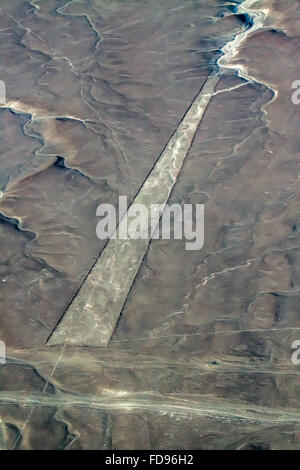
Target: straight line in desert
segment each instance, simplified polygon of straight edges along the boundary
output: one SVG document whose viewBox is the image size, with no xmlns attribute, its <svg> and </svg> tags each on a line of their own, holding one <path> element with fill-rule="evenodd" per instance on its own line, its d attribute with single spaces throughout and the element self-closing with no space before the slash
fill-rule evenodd
<svg viewBox="0 0 300 470">
<path fill-rule="evenodd" d="M 48 345 L 66 344 L 88 346 L 107 347 L 113 333 L 121 312 L 148 248 L 151 238 L 145 239 L 122 239 L 117 238 L 110 238 L 80 289 L 47 341 Z M 210 102 L 222 73 L 210 75 L 189 108 L 143 184 L 131 204 L 143 204 L 149 211 L 152 204 L 166 205 L 170 195 L 199 125 Z M 125 229 L 126 217 L 123 217 L 117 230 L 121 231 Z"/>
</svg>

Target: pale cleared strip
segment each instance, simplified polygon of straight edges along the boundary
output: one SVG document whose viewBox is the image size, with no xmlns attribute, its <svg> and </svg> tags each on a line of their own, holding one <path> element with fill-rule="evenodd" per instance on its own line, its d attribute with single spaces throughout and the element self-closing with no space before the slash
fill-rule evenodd
<svg viewBox="0 0 300 470">
<path fill-rule="evenodd" d="M 78 294 L 70 305 L 61 321 L 48 341 L 49 345 L 65 343 L 75 345 L 101 346 L 107 347 L 124 304 L 146 252 L 150 241 L 149 239 L 115 239 L 111 238 L 81 288 Z M 133 201 L 134 204 L 143 204 L 150 210 L 151 204 L 166 204 L 200 122 L 222 75 L 210 75 L 178 127 L 143 185 Z M 126 230 L 124 216 L 118 230 Z"/>
<path fill-rule="evenodd" d="M 109 342 L 122 309 L 148 247 L 149 239 L 131 240 L 110 239 L 103 252 L 60 322 L 50 338 L 47 344 L 61 344 L 66 343 L 76 345 L 107 346 Z M 209 77 L 188 111 L 147 179 L 134 200 L 134 204 L 142 203 L 149 209 L 152 204 L 166 204 L 179 172 L 204 113 L 214 93 L 215 88 L 222 73 Z M 223 47 L 223 56 L 217 61 L 220 68 L 230 68 L 235 69 L 240 77 L 250 82 L 257 81 L 250 77 L 240 64 L 231 64 L 231 60 L 237 53 L 241 44 L 245 41 L 248 35 L 263 27 L 265 17 L 269 14 L 267 10 L 252 8 L 256 0 L 246 0 L 238 6 L 237 14 L 247 13 L 252 17 L 253 24 L 249 29 L 241 33 Z M 122 219 L 119 229 L 126 231 L 124 219 Z M 273 100 L 277 97 L 274 89 Z"/>
<path fill-rule="evenodd" d="M 96 395 L 75 394 L 65 393 L 50 395 L 39 393 L 0 392 L 0 404 L 7 405 L 16 405 L 21 408 L 28 407 L 52 407 L 58 408 L 65 407 L 83 407 L 87 409 L 96 409 L 104 411 L 121 412 L 139 412 L 148 411 L 161 414 L 174 415 L 178 418 L 188 416 L 193 418 L 206 416 L 219 420 L 229 419 L 233 422 L 238 421 L 247 421 L 259 427 L 263 424 L 272 425 L 293 425 L 300 429 L 300 408 L 290 408 L 274 406 L 262 406 L 240 400 L 232 401 L 225 399 L 202 394 L 163 394 L 155 392 L 129 392 L 125 390 L 107 390 L 106 392 Z"/>
</svg>

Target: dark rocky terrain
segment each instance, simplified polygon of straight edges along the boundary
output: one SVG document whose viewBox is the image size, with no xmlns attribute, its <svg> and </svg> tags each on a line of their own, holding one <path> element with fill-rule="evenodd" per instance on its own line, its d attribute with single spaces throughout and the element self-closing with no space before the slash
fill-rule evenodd
<svg viewBox="0 0 300 470">
<path fill-rule="evenodd" d="M 227 1 L 223 0 L 84 0 L 79 2 L 60 0 L 1 0 L 0 77 L 6 84 L 6 102 L 0 109 L 0 339 L 6 343 L 7 363 L 0 366 L 0 449 L 300 449 L 300 365 L 292 364 L 292 343 L 300 338 L 299 306 L 300 290 L 300 170 L 299 119 L 300 105 L 292 103 L 292 82 L 299 80 L 300 4 L 298 0 Z M 96 237 L 96 207 L 101 203 L 117 204 L 119 195 L 137 196 L 195 98 L 201 96 L 209 79 L 219 77 L 169 196 L 169 203 L 205 204 L 205 243 L 200 251 L 186 251 L 185 240 L 150 240 L 113 327 L 107 345 L 86 342 L 82 325 L 74 332 L 68 327 L 63 340 L 51 341 L 52 335 L 63 327 L 71 300 L 79 296 L 95 262 L 99 264 L 108 246 Z M 96 331 L 106 313 L 92 303 L 92 315 L 86 324 L 90 332 Z M 125 284 L 128 273 L 125 260 L 118 272 Z M 108 299 L 114 299 L 120 294 L 113 284 Z M 93 279 L 94 290 L 101 289 L 101 283 Z"/>
</svg>

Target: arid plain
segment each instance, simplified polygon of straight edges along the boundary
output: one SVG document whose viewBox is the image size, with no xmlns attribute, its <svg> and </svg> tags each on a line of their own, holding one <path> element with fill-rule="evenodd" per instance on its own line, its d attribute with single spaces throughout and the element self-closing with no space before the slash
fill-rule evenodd
<svg viewBox="0 0 300 470">
<path fill-rule="evenodd" d="M 6 344 L 6 364 L 0 364 L 0 449 L 300 449 L 300 366 L 292 361 L 293 343 L 300 339 L 300 148 L 299 135 L 300 98 L 295 83 L 300 77 L 300 1 L 292 0 L 227 1 L 223 0 L 85 0 L 81 1 L 49 0 L 1 0 L 0 78 L 6 85 L 6 97 L 0 111 L 0 340 Z M 153 239 L 134 259 L 128 248 L 116 263 L 107 254 L 110 246 L 96 237 L 96 209 L 100 203 L 117 204 L 119 196 L 138 197 L 172 142 L 185 129 L 187 113 L 209 96 L 186 146 L 185 156 L 167 195 L 168 204 L 205 204 L 205 236 L 202 250 L 186 251 L 185 240 Z M 100 294 L 103 282 L 91 270 L 108 258 L 107 277 L 118 281 L 105 288 L 106 304 Z M 111 321 L 112 301 L 121 306 Z M 158 180 L 156 195 L 166 189 Z M 73 316 L 72 305 L 79 299 L 79 306 Z M 98 339 L 104 330 L 106 344 Z M 86 292 L 94 292 L 87 302 Z"/>
</svg>

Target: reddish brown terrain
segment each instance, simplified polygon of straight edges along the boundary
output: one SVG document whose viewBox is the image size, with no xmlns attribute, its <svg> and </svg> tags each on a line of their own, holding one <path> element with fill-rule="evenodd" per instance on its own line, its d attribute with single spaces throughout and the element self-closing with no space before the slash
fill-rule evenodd
<svg viewBox="0 0 300 470">
<path fill-rule="evenodd" d="M 293 83 L 300 78 L 300 3 L 296 0 L 229 1 L 225 0 L 93 0 L 89 1 L 43 0 L 1 0 L 0 79 L 6 83 L 6 99 L 0 110 L 0 340 L 6 344 L 6 364 L 0 364 L 0 449 L 300 449 L 300 366 L 292 362 L 293 342 L 300 339 L 300 153 L 299 130 L 300 104 L 293 102 Z M 96 209 L 100 203 L 117 204 L 119 196 L 143 197 L 145 184 L 156 171 L 170 145 L 186 124 L 185 116 L 195 99 L 205 100 L 207 87 L 217 75 L 217 82 L 190 138 L 174 181 L 168 190 L 159 180 L 147 201 L 161 194 L 170 203 L 205 205 L 205 236 L 202 250 L 186 251 L 185 240 L 152 239 L 134 259 L 129 248 L 107 263 L 107 277 L 117 278 L 119 284 L 110 283 L 105 306 L 100 295 L 104 282 L 93 273 L 93 266 L 102 268 L 110 246 L 96 237 Z M 113 321 L 107 320 L 113 300 L 120 306 Z M 97 331 L 105 331 L 108 342 L 104 346 L 98 339 Z M 72 304 L 78 300 L 80 307 L 72 314 Z"/>
</svg>

